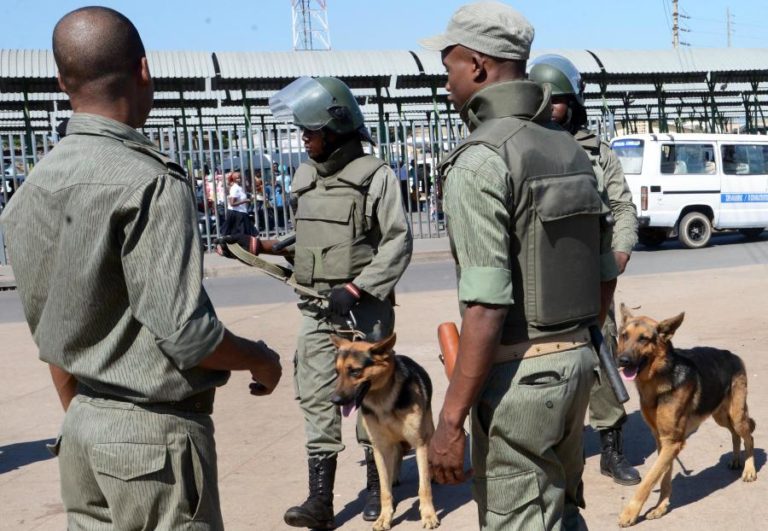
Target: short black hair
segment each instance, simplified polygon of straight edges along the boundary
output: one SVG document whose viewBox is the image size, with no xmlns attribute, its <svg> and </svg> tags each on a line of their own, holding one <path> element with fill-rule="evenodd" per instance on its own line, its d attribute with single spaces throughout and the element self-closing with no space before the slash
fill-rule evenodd
<svg viewBox="0 0 768 531">
<path fill-rule="evenodd" d="M 52 41 L 54 57 L 61 77 L 67 90 L 75 92 L 88 85 L 97 85 L 93 88 L 105 92 L 106 97 L 120 94 L 125 81 L 138 69 L 142 58 L 146 56 L 145 50 L 138 31 L 128 18 L 113 9 L 97 6 L 90 6 L 75 10 L 65 15 L 55 26 Z"/>
</svg>

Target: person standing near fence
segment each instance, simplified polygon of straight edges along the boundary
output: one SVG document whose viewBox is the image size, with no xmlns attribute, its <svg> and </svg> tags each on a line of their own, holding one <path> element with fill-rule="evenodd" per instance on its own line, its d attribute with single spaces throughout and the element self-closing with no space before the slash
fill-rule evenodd
<svg viewBox="0 0 768 531">
<path fill-rule="evenodd" d="M 270 394 L 281 377 L 280 357 L 265 344 L 232 335 L 218 319 L 202 284 L 202 257 L 193 192 L 181 167 L 158 151 L 136 128 L 143 125 L 152 107 L 153 85 L 141 38 L 131 22 L 115 10 L 88 6 L 65 15 L 54 28 L 53 49 L 62 89 L 69 95 L 73 111 L 65 138 L 38 164 L 0 219 L 5 228 L 20 298 L 41 359 L 50 364 L 53 380 L 66 412 L 61 435 L 54 449 L 59 459 L 62 497 L 70 529 L 223 529 L 219 500 L 212 411 L 215 388 L 227 382 L 230 370 L 251 370 L 251 394 Z"/>
<path fill-rule="evenodd" d="M 448 78 L 446 89 L 472 134 L 442 162 L 444 206 L 452 251 L 456 261 L 462 321 L 458 355 L 429 452 L 432 476 L 441 484 L 465 481 L 463 421 L 471 414 L 473 492 L 478 506 L 480 529 L 577 529 L 580 524 L 583 422 L 598 362 L 587 327 L 594 323 L 599 311 L 600 217 L 605 211 L 588 157 L 573 139 L 550 121 L 549 93 L 524 77 L 534 29 L 524 17 L 506 4 L 487 1 L 463 6 L 453 15 L 445 34 L 420 42 L 425 48 L 441 51 Z"/>
<path fill-rule="evenodd" d="M 331 341 L 331 334 L 344 335 L 355 329 L 370 338 L 384 338 L 394 331 L 394 288 L 410 262 L 413 236 L 403 208 L 397 177 L 385 162 L 364 152 L 362 142 L 373 143 L 358 105 L 349 88 L 340 79 L 302 77 L 287 86 L 269 100 L 275 119 L 293 123 L 302 129 L 302 137 L 309 159 L 297 169 L 292 184 L 291 201 L 295 214 L 294 278 L 297 282 L 326 296 L 328 301 L 303 297 L 299 305 L 302 318 L 294 364 L 296 395 L 304 416 L 309 478 L 309 496 L 302 504 L 288 509 L 283 519 L 291 526 L 331 530 L 334 526 L 333 491 L 338 453 L 344 449 L 341 438 L 341 413 L 331 401 L 336 381 L 336 348 Z M 376 521 L 381 510 L 379 479 L 367 434 L 358 417 L 357 439 L 364 446 L 368 495 L 362 514 L 366 521 Z M 240 237 L 239 243 L 253 254 L 270 253 L 275 241 Z"/>
<path fill-rule="evenodd" d="M 536 58 L 530 65 L 529 79 L 540 84 L 546 83 L 550 86 L 552 94 L 552 119 L 575 137 L 590 158 L 597 178 L 598 190 L 611 210 L 615 223 L 607 232 L 611 240 L 612 253 L 606 257 L 615 263 L 604 264 L 602 282 L 601 316 L 605 316 L 602 333 L 613 354 L 616 348 L 617 336 L 613 298 L 618 276 L 624 272 L 634 246 L 637 242 L 637 212 L 619 160 L 607 144 L 586 128 L 587 116 L 583 98 L 583 85 L 580 72 L 572 62 L 563 56 L 548 54 Z M 627 417 L 624 406 L 617 400 L 613 391 L 605 378 L 600 378 L 595 383 L 591 396 L 589 409 L 591 426 L 599 433 L 601 444 L 600 470 L 602 474 L 611 477 L 617 483 L 623 485 L 633 485 L 641 482 L 640 474 L 626 459 L 623 452 L 622 427 Z"/>
</svg>

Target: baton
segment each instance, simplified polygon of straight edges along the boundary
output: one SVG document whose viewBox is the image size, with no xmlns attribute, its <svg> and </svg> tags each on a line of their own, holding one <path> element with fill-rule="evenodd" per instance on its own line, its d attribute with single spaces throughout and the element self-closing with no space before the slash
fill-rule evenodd
<svg viewBox="0 0 768 531">
<path fill-rule="evenodd" d="M 272 246 L 272 251 L 278 252 L 288 247 L 296 242 L 296 236 L 294 233 L 293 235 L 283 240 L 279 241 Z"/>
<path fill-rule="evenodd" d="M 602 333 L 597 325 L 591 325 L 589 329 L 592 343 L 597 351 L 600 363 L 603 369 L 602 373 L 606 376 L 615 396 L 620 403 L 624 403 L 629 400 L 629 396 L 613 360 L 613 357 L 604 340 Z"/>
</svg>

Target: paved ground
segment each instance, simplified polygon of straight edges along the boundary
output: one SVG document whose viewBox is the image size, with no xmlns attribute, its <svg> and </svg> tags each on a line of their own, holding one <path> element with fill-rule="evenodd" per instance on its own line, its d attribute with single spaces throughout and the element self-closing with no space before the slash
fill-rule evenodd
<svg viewBox="0 0 768 531">
<path fill-rule="evenodd" d="M 766 312 L 768 265 L 662 274 L 624 276 L 616 298 L 636 308 L 636 312 L 663 319 L 685 309 L 687 318 L 676 336 L 679 346 L 706 344 L 733 349 L 744 358 L 749 371 L 751 416 L 757 421 L 756 450 L 759 481 L 745 485 L 725 464 L 730 452 L 730 436 L 710 420 L 692 437 L 675 468 L 671 512 L 661 520 L 640 522 L 638 529 L 658 530 L 675 529 L 687 530 L 764 529 L 768 520 L 763 473 L 766 460 L 764 428 L 768 420 L 768 320 Z M 299 314 L 292 303 L 282 302 L 271 304 L 220 307 L 219 316 L 236 333 L 264 339 L 284 356 L 285 376 L 274 395 L 259 399 L 248 395 L 246 375 L 238 374 L 218 393 L 215 413 L 223 510 L 227 529 L 283 530 L 282 513 L 286 507 L 302 500 L 306 489 L 302 418 L 292 396 L 291 360 Z M 62 416 L 46 367 L 36 359 L 36 350 L 24 322 L 1 323 L 3 370 L 0 374 L 0 497 L 3 501 L 0 530 L 64 529 L 65 519 L 59 499 L 57 466 L 43 445 L 56 435 Z M 398 298 L 398 350 L 422 363 L 435 381 L 436 413 L 447 386 L 437 356 L 435 329 L 439 322 L 458 319 L 454 292 L 449 289 L 424 293 L 405 293 Z M 591 530 L 615 529 L 618 513 L 633 491 L 632 487 L 620 487 L 598 473 L 597 436 L 587 427 L 585 433 L 587 460 L 585 479 L 588 509 L 583 513 Z M 348 421 L 343 430 L 350 447 L 340 457 L 335 501 L 338 521 L 344 531 L 370 528 L 359 516 L 364 479 L 361 451 L 354 442 L 354 424 Z M 476 512 L 467 485 L 459 487 L 434 487 L 435 502 L 445 530 L 476 529 Z M 637 392 L 631 388 L 625 446 L 629 459 L 645 473 L 653 461 L 654 444 L 638 413 Z M 418 530 L 415 461 L 410 457 L 405 461 L 402 485 L 396 489 L 396 529 Z M 433 249 L 433 258 L 444 257 L 445 247 Z"/>
</svg>

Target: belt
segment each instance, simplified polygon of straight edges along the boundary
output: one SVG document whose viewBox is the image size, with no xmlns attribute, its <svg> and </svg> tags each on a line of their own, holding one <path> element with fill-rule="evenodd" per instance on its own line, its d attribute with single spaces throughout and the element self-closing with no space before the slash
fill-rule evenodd
<svg viewBox="0 0 768 531">
<path fill-rule="evenodd" d="M 552 354 L 569 350 L 586 345 L 591 343 L 589 332 L 587 328 L 583 327 L 573 331 L 507 345 L 500 345 L 495 356 L 494 363 L 503 363 L 528 358 Z"/>
<path fill-rule="evenodd" d="M 215 387 L 188 397 L 179 401 L 151 402 L 137 402 L 127 398 L 99 392 L 83 384 L 78 384 L 77 389 L 77 394 L 92 398 L 103 399 L 134 404 L 139 407 L 150 409 L 157 408 L 165 408 L 174 410 L 180 412 L 191 413 L 212 414 L 215 392 Z"/>
</svg>

